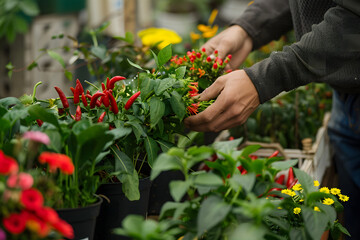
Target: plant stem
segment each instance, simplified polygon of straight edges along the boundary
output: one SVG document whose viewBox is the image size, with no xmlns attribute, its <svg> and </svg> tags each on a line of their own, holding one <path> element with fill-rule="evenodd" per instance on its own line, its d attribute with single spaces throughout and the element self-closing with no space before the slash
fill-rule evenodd
<svg viewBox="0 0 360 240">
<path fill-rule="evenodd" d="M 86 80 L 84 82 L 90 85 L 99 91 L 100 91 L 100 90 L 97 86 Z"/>
</svg>

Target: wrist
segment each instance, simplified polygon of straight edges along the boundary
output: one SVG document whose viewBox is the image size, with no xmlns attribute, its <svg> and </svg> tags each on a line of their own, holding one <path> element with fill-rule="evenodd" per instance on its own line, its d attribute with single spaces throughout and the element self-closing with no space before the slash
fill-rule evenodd
<svg viewBox="0 0 360 240">
<path fill-rule="evenodd" d="M 253 40 L 244 28 L 243 28 L 239 25 L 232 25 L 230 28 L 238 35 L 238 39 L 243 39 L 244 43 L 249 46 L 251 46 L 251 50 L 253 46 Z"/>
</svg>

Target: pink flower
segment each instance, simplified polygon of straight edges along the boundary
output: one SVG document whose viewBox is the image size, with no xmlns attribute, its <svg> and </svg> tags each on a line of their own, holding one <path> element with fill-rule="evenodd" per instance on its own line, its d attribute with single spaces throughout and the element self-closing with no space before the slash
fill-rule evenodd
<svg viewBox="0 0 360 240">
<path fill-rule="evenodd" d="M 47 134 L 44 133 L 39 131 L 27 131 L 29 132 L 25 132 L 23 136 L 24 139 L 28 139 L 37 142 L 42 143 L 46 145 L 50 144 L 50 140 Z"/>
<path fill-rule="evenodd" d="M 7 178 L 7 183 L 8 187 L 15 188 L 21 188 L 23 191 L 32 187 L 34 181 L 32 176 L 30 174 L 22 172 L 17 175 L 15 174 L 10 175 L 8 179 Z"/>
</svg>

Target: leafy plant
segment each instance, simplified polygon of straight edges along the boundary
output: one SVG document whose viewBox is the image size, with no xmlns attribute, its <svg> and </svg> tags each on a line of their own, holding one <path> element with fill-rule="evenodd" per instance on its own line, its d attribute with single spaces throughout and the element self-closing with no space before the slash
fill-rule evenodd
<svg viewBox="0 0 360 240">
<path fill-rule="evenodd" d="M 12 43 L 15 39 L 16 35 L 20 33 L 24 33 L 28 31 L 28 17 L 33 17 L 39 14 L 39 9 L 35 0 L 16 0 L 18 1 L 10 0 L 0 0 L 0 38 L 5 36 L 8 43 Z"/>
<path fill-rule="evenodd" d="M 173 235 L 177 237 L 183 236 L 183 239 L 236 239 L 240 236 L 250 239 L 318 239 L 326 229 L 330 229 L 334 238 L 339 237 L 339 232 L 348 233 L 338 222 L 334 222 L 336 218 L 336 210 L 341 210 L 341 204 L 333 194 L 337 194 L 340 200 L 347 200 L 347 196 L 339 196 L 339 189 L 332 189 L 327 193 L 315 186 L 313 181 L 309 175 L 297 169 L 294 170 L 297 178 L 297 184 L 287 185 L 290 189 L 282 184 L 284 177 L 279 181 L 283 172 L 297 164 L 297 160 L 282 161 L 274 154 L 268 158 L 258 158 L 251 155 L 261 147 L 256 145 L 249 146 L 241 150 L 236 150 L 242 139 L 236 139 L 231 141 L 217 142 L 210 146 L 195 146 L 188 149 L 172 148 L 167 152 L 160 155 L 154 163 L 151 179 L 156 178 L 160 172 L 170 170 L 178 170 L 184 174 L 184 180 L 178 180 L 170 183 L 170 192 L 175 201 L 166 203 L 161 210 L 160 222 L 164 221 L 180 231 Z M 194 171 L 201 162 L 207 164 L 205 170 Z M 288 181 L 291 181 L 289 173 Z"/>
</svg>

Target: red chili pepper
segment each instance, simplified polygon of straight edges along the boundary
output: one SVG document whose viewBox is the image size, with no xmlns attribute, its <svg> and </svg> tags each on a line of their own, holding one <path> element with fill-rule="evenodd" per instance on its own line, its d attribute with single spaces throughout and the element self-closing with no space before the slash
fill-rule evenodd
<svg viewBox="0 0 360 240">
<path fill-rule="evenodd" d="M 294 168 L 290 167 L 288 173 L 288 178 L 286 184 L 287 188 L 290 189 L 293 185 L 295 183 L 293 169 Z"/>
<path fill-rule="evenodd" d="M 68 108 L 69 108 L 69 104 L 67 99 L 65 95 L 62 90 L 58 87 L 54 86 L 56 87 L 54 87 L 58 94 L 63 106 L 65 109 Z"/>
<path fill-rule="evenodd" d="M 106 94 L 102 93 L 103 92 L 97 92 L 91 97 L 90 106 L 91 109 L 95 107 L 96 104 L 97 106 L 97 102 L 98 98 Z"/>
<path fill-rule="evenodd" d="M 74 97 L 73 98 L 74 104 L 78 104 L 80 102 L 80 98 L 79 95 L 80 97 L 79 88 L 76 86 L 74 90 L 74 92 L 72 89 Z"/>
<path fill-rule="evenodd" d="M 283 184 L 285 177 L 285 175 L 283 174 L 279 176 L 275 181 L 275 182 L 279 184 Z"/>
<path fill-rule="evenodd" d="M 106 114 L 106 112 L 103 112 L 99 117 L 97 122 L 103 122 L 104 118 Z"/>
<path fill-rule="evenodd" d="M 86 97 L 84 93 L 82 93 L 81 98 L 84 105 L 86 108 L 88 105 L 88 103 Z"/>
<path fill-rule="evenodd" d="M 65 112 L 63 108 L 58 108 L 58 113 L 60 116 L 64 114 Z"/>
<path fill-rule="evenodd" d="M 109 91 L 105 90 L 104 93 L 105 95 L 101 97 L 101 101 L 104 105 L 105 107 L 109 107 L 110 103 L 108 94 L 106 93 Z"/>
<path fill-rule="evenodd" d="M 82 114 L 80 105 L 78 105 L 76 110 L 75 121 L 80 121 L 81 119 Z"/>
<path fill-rule="evenodd" d="M 91 101 L 92 96 L 89 94 L 84 95 L 87 96 L 85 97 Z"/>
<path fill-rule="evenodd" d="M 74 95 L 75 92 L 75 89 L 72 87 L 70 87 L 70 89 Z"/>
<path fill-rule="evenodd" d="M 120 76 L 116 76 L 112 78 L 109 80 L 109 86 L 108 84 L 107 89 L 113 89 L 115 85 L 115 83 L 121 80 L 127 79 L 124 77 Z"/>
<path fill-rule="evenodd" d="M 269 158 L 276 157 L 279 153 L 279 151 L 277 150 L 272 154 L 267 158 Z"/>
<path fill-rule="evenodd" d="M 127 110 L 131 107 L 133 103 L 136 99 L 141 93 L 140 91 L 132 95 L 126 103 L 124 108 Z"/>
<path fill-rule="evenodd" d="M 103 82 L 101 83 L 102 89 L 104 92 L 106 88 L 104 83 Z"/>
<path fill-rule="evenodd" d="M 119 111 L 118 106 L 116 100 L 112 94 L 108 91 L 107 94 L 108 95 L 111 106 L 111 111 L 115 114 L 117 114 Z"/>
<path fill-rule="evenodd" d="M 43 121 L 39 119 L 36 119 L 36 121 L 39 127 L 40 126 L 41 127 L 43 123 Z"/>
<path fill-rule="evenodd" d="M 85 93 L 84 92 L 84 90 L 82 85 L 80 81 L 79 80 L 78 78 L 76 81 L 76 85 L 75 89 L 78 88 L 79 90 L 79 94 Z"/>
<path fill-rule="evenodd" d="M 109 81 L 110 81 L 109 77 L 107 77 L 106 82 L 106 86 L 108 89 L 109 85 Z"/>
<path fill-rule="evenodd" d="M 96 101 L 96 106 L 99 107 L 101 106 L 101 101 L 99 100 Z"/>
</svg>

